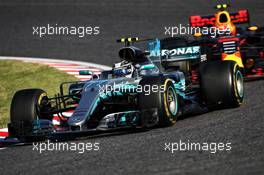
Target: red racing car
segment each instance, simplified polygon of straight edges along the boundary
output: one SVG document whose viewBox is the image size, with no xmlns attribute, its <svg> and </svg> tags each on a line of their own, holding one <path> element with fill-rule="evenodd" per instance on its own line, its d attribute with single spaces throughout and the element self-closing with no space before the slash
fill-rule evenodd
<svg viewBox="0 0 264 175">
<path fill-rule="evenodd" d="M 217 12 L 213 15 L 201 16 L 199 15 L 191 16 L 189 20 L 191 27 L 198 28 L 214 28 L 214 30 L 223 30 L 227 31 L 213 36 L 209 34 L 205 36 L 197 33 L 193 34 L 197 37 L 207 39 L 215 38 L 218 40 L 217 44 L 216 49 L 211 49 L 212 55 L 220 55 L 219 59 L 226 60 L 232 60 L 237 62 L 240 67 L 244 69 L 246 79 L 255 79 L 264 77 L 264 27 L 252 26 L 250 23 L 248 10 L 239 10 L 238 12 L 232 13 L 228 12 L 227 9 L 230 6 L 226 4 L 216 5 Z M 221 47 L 218 47 L 220 43 Z M 218 49 L 221 48 L 221 50 Z"/>
</svg>

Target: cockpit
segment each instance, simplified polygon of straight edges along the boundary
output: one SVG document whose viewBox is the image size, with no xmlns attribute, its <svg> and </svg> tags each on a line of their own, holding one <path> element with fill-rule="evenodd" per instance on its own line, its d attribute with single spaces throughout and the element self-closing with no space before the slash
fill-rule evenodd
<svg viewBox="0 0 264 175">
<path fill-rule="evenodd" d="M 122 61 L 113 65 L 112 73 L 114 78 L 121 77 L 125 77 L 130 78 L 140 76 L 144 76 L 148 75 L 157 74 L 159 73 L 159 70 L 152 62 L 148 57 L 148 52 L 144 52 L 137 48 L 132 46 L 128 47 L 125 47 L 119 50 L 119 56 L 121 60 Z"/>
</svg>

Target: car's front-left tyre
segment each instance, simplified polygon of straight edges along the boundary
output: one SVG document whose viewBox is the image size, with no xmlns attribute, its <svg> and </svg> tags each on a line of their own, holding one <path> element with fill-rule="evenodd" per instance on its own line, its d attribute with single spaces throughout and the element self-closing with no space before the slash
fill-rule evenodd
<svg viewBox="0 0 264 175">
<path fill-rule="evenodd" d="M 41 114 L 41 105 L 44 101 L 48 99 L 46 92 L 40 89 L 23 89 L 25 90 L 21 90 L 17 91 L 13 97 L 11 104 L 10 114 L 9 135 L 12 137 L 20 138 L 26 136 L 27 136 L 32 134 L 33 124 L 34 120 L 42 119 L 46 118 Z"/>
</svg>

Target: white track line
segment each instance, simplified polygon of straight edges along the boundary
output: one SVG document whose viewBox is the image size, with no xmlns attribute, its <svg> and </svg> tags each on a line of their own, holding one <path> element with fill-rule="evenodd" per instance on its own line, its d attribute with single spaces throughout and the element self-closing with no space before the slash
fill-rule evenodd
<svg viewBox="0 0 264 175">
<path fill-rule="evenodd" d="M 52 62 L 68 64 L 75 64 L 80 65 L 93 67 L 98 68 L 105 70 L 109 70 L 112 68 L 109 66 L 107 66 L 94 63 L 90 63 L 81 61 L 74 61 L 64 60 L 54 59 L 42 58 L 26 57 L 21 57 L 5 56 L 0 56 L 0 60 L 13 60 L 30 61 L 38 61 L 49 62 L 53 63 Z"/>
<path fill-rule="evenodd" d="M 4 129 L 0 129 L 0 132 L 3 132 L 8 131 L 7 128 L 2 128 Z"/>
</svg>

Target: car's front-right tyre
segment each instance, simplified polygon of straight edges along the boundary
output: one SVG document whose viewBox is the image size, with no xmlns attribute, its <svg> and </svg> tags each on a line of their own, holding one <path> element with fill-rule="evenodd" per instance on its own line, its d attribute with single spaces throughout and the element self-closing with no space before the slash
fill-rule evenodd
<svg viewBox="0 0 264 175">
<path fill-rule="evenodd" d="M 156 114 L 158 121 L 158 125 L 163 127 L 170 126 L 175 124 L 178 116 L 179 106 L 178 93 L 177 95 L 176 89 L 174 85 L 174 81 L 172 79 L 164 77 L 156 76 L 151 76 L 149 77 L 145 77 L 141 80 L 140 85 L 143 87 L 148 86 L 153 88 L 151 93 L 147 94 L 144 92 L 139 95 L 139 104 L 141 111 L 152 111 L 151 117 L 155 117 Z M 154 88 L 152 87 L 157 86 L 158 88 Z"/>
</svg>

